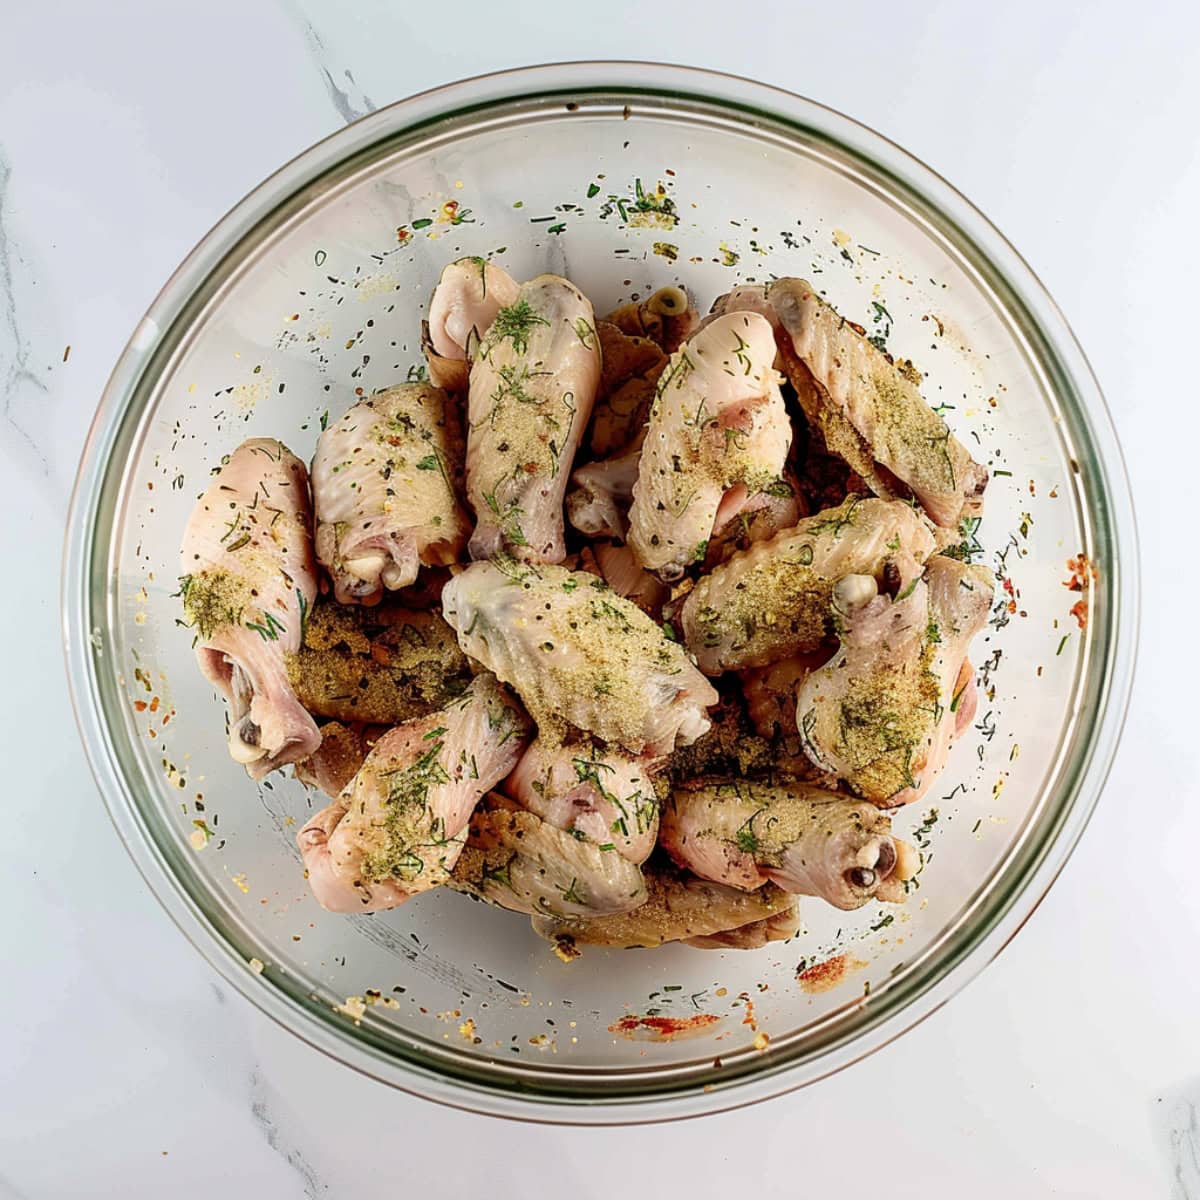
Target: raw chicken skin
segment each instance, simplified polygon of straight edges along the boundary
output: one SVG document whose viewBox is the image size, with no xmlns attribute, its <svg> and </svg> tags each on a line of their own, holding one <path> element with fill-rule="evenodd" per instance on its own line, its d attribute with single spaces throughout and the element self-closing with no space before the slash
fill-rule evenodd
<svg viewBox="0 0 1200 1200">
<path fill-rule="evenodd" d="M 645 612 L 656 619 L 660 616 L 663 603 L 668 599 L 668 588 L 654 575 L 641 568 L 630 547 L 610 542 L 597 542 L 592 544 L 592 551 L 601 575 L 614 591 L 634 603 Z"/>
<path fill-rule="evenodd" d="M 845 574 L 870 574 L 899 591 L 917 577 L 935 545 L 928 523 L 907 503 L 852 496 L 839 506 L 800 520 L 795 526 L 733 555 L 696 584 L 681 609 L 684 640 L 702 670 L 711 675 L 732 669 L 766 665 L 792 654 L 816 650 L 833 634 L 830 600 L 835 582 Z"/>
<path fill-rule="evenodd" d="M 446 882 L 466 839 L 466 825 L 481 796 L 513 769 L 524 747 L 528 728 L 526 717 L 493 676 L 479 675 L 465 695 L 442 711 L 398 726 L 378 740 L 331 810 L 326 810 L 301 831 L 298 841 L 310 875 L 318 902 L 333 911 L 368 911 L 393 905 Z M 313 858 L 322 872 L 316 877 Z"/>
<path fill-rule="evenodd" d="M 661 755 L 695 740 L 710 726 L 704 711 L 717 700 L 717 693 L 691 663 L 682 647 L 669 639 L 652 619 L 589 572 L 574 572 L 546 564 L 538 566 L 501 560 L 472 565 L 449 582 L 442 595 L 445 620 L 456 630 L 462 650 L 516 689 L 544 736 L 564 734 L 566 723 L 635 754 Z"/>
<path fill-rule="evenodd" d="M 841 910 L 856 909 L 872 899 L 900 903 L 905 897 L 904 881 L 914 876 L 920 864 L 916 849 L 890 835 L 890 820 L 871 805 L 801 784 L 771 785 L 741 780 L 677 787 L 663 809 L 660 842 L 678 864 L 704 878 L 738 888 L 755 889 L 768 879 L 788 892 L 819 897 Z"/>
<path fill-rule="evenodd" d="M 845 456 L 852 467 L 884 495 L 896 494 L 886 484 L 889 476 L 908 487 L 937 526 L 955 529 L 966 505 L 976 511 L 989 476 L 954 436 L 944 421 L 923 399 L 917 387 L 878 347 L 827 304 L 807 281 L 787 277 L 770 283 L 766 295 L 786 335 L 780 339 L 785 364 L 807 418 L 821 430 L 830 449 Z M 813 387 L 798 378 L 797 363 L 811 375 Z M 888 474 L 870 470 L 873 462 Z"/>
<path fill-rule="evenodd" d="M 571 478 L 575 486 L 566 497 L 566 513 L 572 526 L 588 537 L 626 538 L 628 523 L 628 513 L 639 471 L 641 456 L 641 439 L 637 438 L 633 446 L 613 458 L 590 463 L 575 470 Z"/>
<path fill-rule="evenodd" d="M 458 500 L 463 447 L 454 404 L 443 390 L 424 383 L 406 383 L 363 399 L 321 434 L 313 462 L 312 481 L 317 523 L 316 556 L 330 574 L 337 600 L 344 604 L 378 602 L 385 590 L 398 590 L 414 583 L 421 565 L 445 565 L 455 562 L 469 535 L 469 521 Z"/>
<path fill-rule="evenodd" d="M 466 257 L 452 263 L 444 269 L 431 299 L 429 319 L 423 323 L 423 343 L 431 380 L 438 386 L 460 395 L 467 391 L 469 360 L 474 349 L 490 327 L 499 309 L 515 303 L 520 286 L 498 265 L 478 257 Z"/>
<path fill-rule="evenodd" d="M 635 864 L 643 863 L 655 845 L 658 828 L 658 800 L 644 762 L 618 749 L 605 749 L 589 738 L 556 746 L 538 737 L 531 745 L 504 786 L 507 792 L 529 811 L 556 828 L 572 834 L 575 838 L 613 849 Z"/>
<path fill-rule="evenodd" d="M 181 553 L 181 591 L 185 621 L 195 631 L 197 659 L 202 673 L 225 695 L 229 706 L 229 751 L 255 780 L 287 763 L 307 758 L 322 740 L 313 719 L 299 703 L 288 681 L 285 657 L 299 648 L 305 615 L 316 597 L 316 568 L 313 557 L 307 471 L 301 461 L 274 439 L 251 439 L 235 450 L 194 508 L 183 538 Z"/>
<path fill-rule="evenodd" d="M 817 766 L 842 778 L 856 794 L 887 808 L 919 800 L 941 771 L 960 722 L 959 709 L 975 703 L 962 672 L 970 642 L 986 623 L 993 599 L 993 576 L 986 568 L 935 555 L 909 593 L 895 600 L 877 594 L 873 578 L 851 575 L 838 582 L 833 598 L 842 631 L 840 648 L 827 665 L 810 675 L 798 689 L 796 715 L 804 750 Z"/>
<path fill-rule="evenodd" d="M 573 836 L 503 797 L 493 796 L 471 819 L 468 843 L 453 872 L 451 886 L 513 911 L 556 918 L 586 917 L 625 912 L 638 907 L 646 901 L 646 890 L 640 867 L 616 851 Z"/>
<path fill-rule="evenodd" d="M 660 377 L 646 432 L 630 511 L 628 541 L 643 566 L 666 579 L 678 579 L 690 563 L 703 563 L 713 531 L 738 514 L 750 497 L 781 476 L 792 433 L 774 367 L 775 343 L 769 323 L 758 314 L 738 313 L 722 317 L 695 334 L 673 356 Z"/>
<path fill-rule="evenodd" d="M 795 898 L 769 882 L 750 893 L 705 880 L 656 861 L 642 869 L 649 895 L 643 905 L 627 913 L 595 919 L 560 919 L 533 917 L 533 931 L 550 940 L 624 948 L 657 947 L 670 942 L 713 936 L 795 912 Z"/>
<path fill-rule="evenodd" d="M 473 360 L 470 374 L 467 455 L 467 495 L 478 521 L 468 549 L 473 559 L 486 559 L 504 551 L 524 561 L 560 562 L 564 556 L 563 499 L 576 449 L 589 420 L 600 376 L 600 352 L 592 305 L 572 283 L 557 276 L 544 274 L 521 286 L 516 302 L 499 311 Z"/>
<path fill-rule="evenodd" d="M 737 551 L 747 549 L 756 542 L 765 541 L 783 530 L 792 528 L 808 510 L 799 494 L 798 480 L 790 469 L 785 469 L 782 477 L 767 484 L 763 489 L 749 497 L 744 508 L 732 518 L 715 529 L 709 543 L 704 566 L 709 571 L 726 561 Z"/>
</svg>

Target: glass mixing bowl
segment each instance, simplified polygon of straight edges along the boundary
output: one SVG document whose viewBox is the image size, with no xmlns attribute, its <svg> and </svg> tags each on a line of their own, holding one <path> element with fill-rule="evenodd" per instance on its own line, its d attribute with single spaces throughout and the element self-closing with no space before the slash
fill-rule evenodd
<svg viewBox="0 0 1200 1200">
<path fill-rule="evenodd" d="M 935 1009 L 996 954 L 1046 892 L 1087 822 L 1114 752 L 1131 681 L 1136 632 L 1135 532 L 1119 450 L 1097 384 L 1061 315 L 1013 248 L 947 183 L 879 136 L 812 102 L 744 80 L 656 64 L 571 64 L 528 69 L 459 83 L 382 109 L 315 146 L 260 185 L 201 242 L 156 299 L 118 362 L 87 441 L 68 528 L 64 600 L 71 687 L 88 756 L 114 821 L 149 885 L 195 947 L 257 1006 L 311 1044 L 364 1072 L 414 1093 L 481 1112 L 574 1122 L 619 1122 L 691 1115 L 759 1100 L 820 1078 L 882 1045 Z M 293 837 L 317 800 L 281 772 L 257 786 L 226 756 L 221 705 L 198 673 L 176 599 L 180 532 L 219 457 L 248 436 L 275 435 L 308 458 L 327 412 L 336 418 L 358 394 L 402 380 L 419 359 L 419 320 L 443 264 L 464 254 L 494 255 L 518 279 L 546 270 L 571 276 L 602 310 L 667 283 L 683 282 L 705 306 L 735 281 L 795 273 L 815 280 L 836 306 L 926 372 L 925 393 L 993 474 L 979 539 L 1002 582 L 995 618 L 973 651 L 982 686 L 980 714 L 927 801 L 895 814 L 896 831 L 920 843 L 926 864 L 906 905 L 841 913 L 803 899 L 803 933 L 755 952 L 596 950 L 566 964 L 516 916 L 445 891 L 424 895 L 394 912 L 352 918 L 322 912 L 307 894 Z M 695 1017 L 690 1036 L 659 1040 L 634 1016 Z"/>
</svg>

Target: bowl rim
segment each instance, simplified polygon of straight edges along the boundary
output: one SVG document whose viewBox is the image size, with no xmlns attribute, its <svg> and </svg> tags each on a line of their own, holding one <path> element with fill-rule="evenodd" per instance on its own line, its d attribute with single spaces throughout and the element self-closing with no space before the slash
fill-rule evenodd
<svg viewBox="0 0 1200 1200">
<path fill-rule="evenodd" d="M 173 272 L 135 329 L 111 374 L 87 435 L 70 503 L 62 569 L 64 647 L 72 706 L 92 773 L 116 829 L 152 893 L 187 939 L 220 974 L 255 1006 L 300 1039 L 356 1070 L 415 1095 L 469 1111 L 517 1119 L 566 1124 L 624 1124 L 671 1120 L 741 1107 L 803 1087 L 866 1057 L 925 1019 L 981 971 L 1027 921 L 1061 871 L 1088 822 L 1112 764 L 1127 711 L 1137 651 L 1139 598 L 1137 524 L 1124 460 L 1099 384 L 1064 317 L 1028 264 L 979 211 L 942 177 L 890 140 L 831 108 L 781 89 L 727 73 L 670 64 L 628 61 L 582 61 L 514 68 L 452 82 L 389 104 L 319 141 L 273 173 L 221 218 Z M 775 1066 L 763 1055 L 762 1066 L 722 1085 L 578 1099 L 467 1080 L 386 1053 L 322 1022 L 286 993 L 254 974 L 188 895 L 139 822 L 130 782 L 114 755 L 95 681 L 104 651 L 95 593 L 112 599 L 112 589 L 97 581 L 97 520 L 116 435 L 164 337 L 183 320 L 198 289 L 284 202 L 299 195 L 330 170 L 370 147 L 432 123 L 496 106 L 574 94 L 685 98 L 818 136 L 890 179 L 957 238 L 956 249 L 970 248 L 1005 308 L 1025 313 L 1025 334 L 1038 340 L 1039 360 L 1065 389 L 1059 396 L 1094 449 L 1095 482 L 1088 493 L 1111 556 L 1101 584 L 1109 615 L 1094 669 L 1100 670 L 1094 720 L 1074 753 L 1075 777 L 1055 782 L 1067 795 L 1057 821 L 1016 886 L 991 909 L 986 926 L 865 1027 L 812 1059 Z"/>
</svg>

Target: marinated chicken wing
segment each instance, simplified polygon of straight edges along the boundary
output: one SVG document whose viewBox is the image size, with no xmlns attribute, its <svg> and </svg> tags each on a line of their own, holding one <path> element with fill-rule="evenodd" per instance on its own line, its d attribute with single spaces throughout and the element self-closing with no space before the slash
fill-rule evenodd
<svg viewBox="0 0 1200 1200">
<path fill-rule="evenodd" d="M 509 910 L 556 918 L 591 917 L 628 911 L 645 903 L 646 889 L 640 868 L 612 847 L 582 839 L 495 795 L 471 819 L 468 843 L 454 869 L 450 885 Z"/>
<path fill-rule="evenodd" d="M 558 745 L 536 737 L 504 786 L 522 806 L 550 825 L 569 833 L 576 839 L 616 851 L 635 864 L 643 863 L 654 847 L 658 829 L 658 800 L 644 761 L 617 749 L 602 747 L 589 737 Z"/>
<path fill-rule="evenodd" d="M 308 481 L 304 464 L 274 439 L 251 439 L 235 450 L 194 508 L 183 538 L 181 553 L 181 591 L 185 622 L 195 630 L 197 659 L 202 672 L 226 697 L 229 708 L 229 752 L 257 780 L 281 766 L 309 756 L 321 742 L 318 729 L 289 686 L 285 657 L 299 648 L 305 616 L 316 595 L 316 567 L 313 559 Z"/>
<path fill-rule="evenodd" d="M 965 686 L 958 683 L 970 642 L 986 623 L 993 596 L 992 574 L 987 569 L 937 555 L 929 561 L 924 577 L 896 599 L 878 595 L 874 578 L 852 574 L 837 582 L 832 601 L 838 617 L 840 648 L 826 666 L 810 675 L 798 689 L 796 717 L 805 751 L 815 764 L 845 780 L 855 793 L 874 803 L 890 807 L 920 799 L 943 767 L 957 724 Z"/>
<path fill-rule="evenodd" d="M 472 679 L 470 664 L 457 645 L 455 635 L 437 611 L 418 610 L 385 603 L 372 607 L 344 606 L 323 598 L 308 612 L 301 648 L 285 657 L 289 680 L 300 702 L 313 714 L 347 723 L 361 722 L 391 726 L 442 708 L 465 691 Z"/>
<path fill-rule="evenodd" d="M 781 476 L 792 432 L 774 369 L 775 344 L 769 323 L 757 314 L 737 313 L 721 317 L 692 336 L 675 354 L 660 377 L 645 436 L 629 516 L 629 542 L 643 566 L 666 579 L 680 578 L 688 564 L 704 562 L 712 532 L 742 511 L 750 497 Z"/>
<path fill-rule="evenodd" d="M 916 874 L 920 857 L 912 846 L 891 836 L 889 819 L 869 804 L 797 783 L 777 786 L 736 780 L 675 789 L 662 811 L 660 842 L 679 865 L 706 879 L 747 890 L 756 889 L 767 879 L 789 892 L 820 897 L 841 910 L 856 909 L 872 899 L 898 903 L 905 898 L 904 881 Z"/>
<path fill-rule="evenodd" d="M 498 265 L 478 257 L 468 257 L 457 260 L 445 268 L 431 299 L 429 319 L 423 323 L 423 344 L 432 383 L 460 395 L 467 393 L 470 354 L 490 327 L 499 309 L 515 303 L 520 286 Z"/>
<path fill-rule="evenodd" d="M 800 520 L 794 527 L 733 556 L 698 582 L 681 609 L 684 639 L 702 670 L 709 674 L 767 664 L 791 654 L 816 650 L 833 632 L 830 602 L 834 583 L 846 573 L 870 574 L 894 590 L 901 590 L 920 574 L 921 565 L 934 549 L 934 539 L 924 519 L 905 502 L 851 497 L 838 507 Z"/>
<path fill-rule="evenodd" d="M 695 330 L 699 323 L 698 313 L 685 289 L 677 286 L 667 286 L 657 290 L 644 300 L 623 305 L 606 315 L 604 319 L 628 335 L 647 338 L 658 344 L 667 355 L 673 354 Z"/>
<path fill-rule="evenodd" d="M 766 290 L 766 300 L 776 313 L 783 335 L 778 339 L 784 363 L 809 422 L 820 431 L 828 448 L 841 456 L 876 492 L 885 498 L 912 493 L 936 525 L 955 529 L 966 505 L 977 508 L 989 476 L 953 435 L 944 421 L 922 398 L 916 384 L 857 328 L 839 315 L 806 280 L 787 278 L 773 281 Z"/>
<path fill-rule="evenodd" d="M 714 936 L 795 911 L 795 898 L 769 882 L 750 893 L 707 881 L 656 861 L 642 868 L 648 894 L 642 906 L 623 914 L 599 918 L 558 919 L 535 916 L 532 923 L 536 933 L 550 940 L 624 948 L 657 947 L 666 943 Z"/>
<path fill-rule="evenodd" d="M 628 513 L 639 471 L 641 456 L 641 442 L 639 438 L 635 444 L 616 457 L 587 464 L 575 470 L 571 478 L 576 487 L 566 496 L 566 512 L 572 526 L 588 537 L 626 538 L 628 523 Z"/>
<path fill-rule="evenodd" d="M 454 404 L 443 390 L 424 383 L 402 384 L 362 400 L 321 434 L 313 462 L 312 481 L 317 524 L 316 556 L 330 574 L 337 599 L 343 603 L 376 603 L 386 590 L 395 590 L 412 585 L 422 564 L 446 565 L 455 561 L 469 534 L 469 521 L 457 498 L 463 451 Z"/>
<path fill-rule="evenodd" d="M 521 286 L 517 300 L 498 312 L 472 364 L 469 391 L 469 425 L 467 449 L 467 492 L 478 522 L 469 547 L 472 558 L 485 559 L 504 551 L 521 560 L 559 562 L 564 556 L 563 497 L 580 437 L 589 420 L 600 374 L 600 351 L 591 304 L 572 283 L 554 275 L 542 275 Z"/>
<path fill-rule="evenodd" d="M 391 907 L 407 898 L 446 882 L 466 839 L 466 825 L 481 796 L 514 768 L 524 747 L 528 723 L 520 709 L 491 675 L 480 675 L 462 698 L 440 712 L 402 724 L 381 737 L 335 803 L 309 823 L 297 838 L 317 900 L 331 911 L 366 911 Z"/>
<path fill-rule="evenodd" d="M 444 617 L 457 633 L 461 649 L 515 688 L 544 735 L 561 735 L 567 723 L 633 753 L 666 754 L 677 744 L 692 742 L 709 727 L 704 710 L 718 698 L 706 679 L 693 667 L 681 645 L 667 639 L 660 627 L 635 605 L 617 595 L 592 574 L 548 565 L 519 564 L 507 559 L 474 564 L 451 580 L 443 592 Z"/>
</svg>

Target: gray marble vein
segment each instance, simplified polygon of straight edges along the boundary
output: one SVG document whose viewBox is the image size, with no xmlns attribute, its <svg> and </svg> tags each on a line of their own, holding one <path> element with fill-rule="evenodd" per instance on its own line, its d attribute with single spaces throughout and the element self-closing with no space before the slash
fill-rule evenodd
<svg viewBox="0 0 1200 1200">
<path fill-rule="evenodd" d="M 250 1075 L 250 1113 L 270 1148 L 283 1158 L 296 1173 L 303 1186 L 303 1193 L 307 1200 L 315 1200 L 320 1194 L 328 1192 L 328 1185 L 322 1183 L 315 1169 L 298 1147 L 293 1145 L 284 1137 L 269 1110 L 265 1083 L 260 1073 L 256 1069 Z"/>
<path fill-rule="evenodd" d="M 294 14 L 302 27 L 309 50 L 321 74 L 331 101 L 342 119 L 348 124 L 376 110 L 377 106 L 357 84 L 350 69 L 343 67 L 340 71 L 329 60 L 329 53 L 321 36 L 310 20 L 298 10 Z M 339 78 L 345 81 L 345 87 L 339 82 Z"/>
<path fill-rule="evenodd" d="M 40 465 L 43 474 L 50 475 L 49 462 L 32 434 L 30 415 L 49 392 L 47 382 L 33 365 L 31 345 L 23 330 L 17 302 L 14 265 L 21 260 L 10 233 L 6 214 L 12 170 L 6 155 L 0 147 L 0 417 L 30 449 Z"/>
<path fill-rule="evenodd" d="M 4 1176 L 0 1175 L 0 1200 L 26 1200 L 26 1193 L 19 1191 L 16 1187 L 9 1179 Z"/>
<path fill-rule="evenodd" d="M 1167 1135 L 1171 1166 L 1172 1200 L 1200 1200 L 1200 1108 L 1195 1100 L 1185 1097 L 1180 1097 L 1172 1102 L 1167 1113 Z"/>
</svg>

